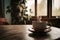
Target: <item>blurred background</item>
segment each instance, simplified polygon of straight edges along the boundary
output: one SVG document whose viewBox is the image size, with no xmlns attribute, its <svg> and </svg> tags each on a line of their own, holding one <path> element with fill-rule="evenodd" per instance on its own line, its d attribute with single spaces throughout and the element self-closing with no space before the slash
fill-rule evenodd
<svg viewBox="0 0 60 40">
<path fill-rule="evenodd" d="M 39 20 L 41 16 L 43 18 L 40 20 L 44 21 L 48 21 L 51 22 L 51 20 L 54 21 L 52 20 L 56 20 L 53 22 L 58 21 L 57 23 L 60 22 L 59 19 L 60 21 L 60 3 L 59 2 L 60 0 L 0 0 L 0 24 L 5 24 L 14 25 L 27 24 L 32 24 L 32 21 L 36 21 L 37 20 L 35 19 Z M 55 25 L 54 22 L 53 24 Z M 39 19 L 37 19 L 37 18 L 38 18 Z"/>
</svg>

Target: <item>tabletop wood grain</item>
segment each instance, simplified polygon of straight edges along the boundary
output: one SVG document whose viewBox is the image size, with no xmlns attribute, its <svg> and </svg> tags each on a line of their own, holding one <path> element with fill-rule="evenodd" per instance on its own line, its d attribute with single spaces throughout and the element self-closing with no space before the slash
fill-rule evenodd
<svg viewBox="0 0 60 40">
<path fill-rule="evenodd" d="M 49 34 L 47 35 L 45 34 L 44 36 L 39 36 L 41 35 L 35 36 L 37 35 L 32 36 L 31 34 L 33 33 L 28 30 L 29 29 L 33 28 L 32 27 L 32 25 L 0 25 L 0 40 L 53 40 L 59 38 L 60 38 L 60 29 L 59 28 L 51 27 L 52 30 L 46 34 Z"/>
</svg>

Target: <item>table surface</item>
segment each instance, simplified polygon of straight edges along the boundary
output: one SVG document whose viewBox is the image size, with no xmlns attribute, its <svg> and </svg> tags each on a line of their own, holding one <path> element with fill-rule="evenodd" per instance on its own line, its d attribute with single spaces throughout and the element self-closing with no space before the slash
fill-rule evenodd
<svg viewBox="0 0 60 40">
<path fill-rule="evenodd" d="M 28 30 L 29 29 L 33 28 L 32 27 L 32 25 L 0 25 L 0 40 L 53 40 L 59 38 L 60 38 L 60 29 L 59 28 L 51 27 L 52 30 L 47 34 L 49 35 L 39 36 L 41 35 L 35 36 L 37 35 L 32 36 L 31 33 L 33 33 Z"/>
</svg>

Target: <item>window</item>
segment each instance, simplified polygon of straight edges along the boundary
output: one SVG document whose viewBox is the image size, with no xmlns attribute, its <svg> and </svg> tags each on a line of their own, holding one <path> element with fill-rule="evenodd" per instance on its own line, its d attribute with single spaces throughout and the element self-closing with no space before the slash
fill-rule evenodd
<svg viewBox="0 0 60 40">
<path fill-rule="evenodd" d="M 33 16 L 35 16 L 35 0 L 26 0 L 27 2 L 26 1 L 27 10 L 26 14 Z"/>
<path fill-rule="evenodd" d="M 47 0 L 37 0 L 37 16 L 47 16 Z M 25 13 L 29 15 L 35 16 L 35 0 L 25 0 L 27 1 L 26 4 L 28 12 Z"/>
<path fill-rule="evenodd" d="M 37 0 L 37 16 L 47 16 L 47 0 Z"/>
<path fill-rule="evenodd" d="M 60 0 L 52 0 L 52 16 L 60 16 Z"/>
</svg>

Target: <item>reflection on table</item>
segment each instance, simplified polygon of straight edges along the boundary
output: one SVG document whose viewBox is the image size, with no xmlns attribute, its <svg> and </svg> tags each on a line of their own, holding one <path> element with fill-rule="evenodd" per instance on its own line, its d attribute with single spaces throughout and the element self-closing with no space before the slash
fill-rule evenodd
<svg viewBox="0 0 60 40">
<path fill-rule="evenodd" d="M 41 36 L 41 34 L 40 33 L 36 35 L 32 34 L 32 32 L 28 31 L 30 30 L 27 30 L 32 28 L 32 25 L 0 25 L 0 40 L 52 40 L 56 39 L 60 37 L 60 29 L 59 28 L 51 27 L 52 30 L 46 34 L 45 34 Z"/>
</svg>

